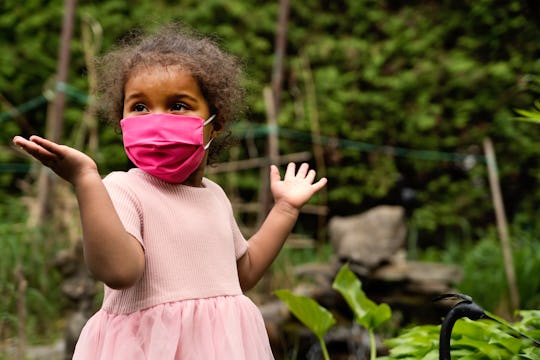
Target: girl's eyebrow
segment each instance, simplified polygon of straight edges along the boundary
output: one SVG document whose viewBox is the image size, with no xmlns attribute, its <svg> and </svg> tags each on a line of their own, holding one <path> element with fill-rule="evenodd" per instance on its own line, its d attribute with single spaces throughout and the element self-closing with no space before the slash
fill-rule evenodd
<svg viewBox="0 0 540 360">
<path fill-rule="evenodd" d="M 143 94 L 139 92 L 134 92 L 136 93 L 129 94 L 127 97 L 126 95 L 124 101 L 128 101 L 132 99 L 136 99 L 140 98 L 144 96 Z"/>
<path fill-rule="evenodd" d="M 184 93 L 179 93 L 172 96 L 177 99 L 186 99 L 192 102 L 198 103 L 196 102 L 198 102 L 197 98 L 188 94 Z"/>
<path fill-rule="evenodd" d="M 186 100 L 193 103 L 199 103 L 199 101 L 196 96 L 193 96 L 187 93 L 179 92 L 180 93 L 175 93 L 168 96 L 168 98 L 176 100 L 181 100 L 185 101 Z M 124 102 L 127 102 L 133 100 L 138 100 L 144 98 L 145 98 L 145 94 L 142 92 L 134 92 L 130 94 L 126 94 L 125 99 L 124 97 Z"/>
</svg>

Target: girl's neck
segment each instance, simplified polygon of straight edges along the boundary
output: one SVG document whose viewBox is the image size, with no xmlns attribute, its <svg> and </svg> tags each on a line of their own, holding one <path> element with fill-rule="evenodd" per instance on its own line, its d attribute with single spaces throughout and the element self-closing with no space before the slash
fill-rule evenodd
<svg viewBox="0 0 540 360">
<path fill-rule="evenodd" d="M 182 184 L 182 185 L 194 187 L 204 187 L 202 180 L 203 176 L 204 170 L 199 168 L 186 179 Z"/>
</svg>

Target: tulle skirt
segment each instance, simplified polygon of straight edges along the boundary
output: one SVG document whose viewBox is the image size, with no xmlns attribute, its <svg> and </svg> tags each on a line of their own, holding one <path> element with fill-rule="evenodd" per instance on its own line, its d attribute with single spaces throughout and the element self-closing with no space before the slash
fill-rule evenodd
<svg viewBox="0 0 540 360">
<path fill-rule="evenodd" d="M 101 309 L 89 320 L 83 329 L 76 347 L 73 359 L 80 360 L 118 360 L 169 360 L 246 360 L 273 359 L 272 353 L 261 313 L 252 301 L 243 295 L 237 296 L 222 296 L 205 299 L 185 300 L 163 304 L 128 314 L 111 314 Z"/>
</svg>

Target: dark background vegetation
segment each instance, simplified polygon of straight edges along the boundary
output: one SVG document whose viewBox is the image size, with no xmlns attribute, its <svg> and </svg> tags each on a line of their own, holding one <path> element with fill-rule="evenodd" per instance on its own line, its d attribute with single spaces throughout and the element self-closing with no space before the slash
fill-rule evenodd
<svg viewBox="0 0 540 360">
<path fill-rule="evenodd" d="M 409 229 L 416 235 L 410 249 L 417 257 L 463 265 L 466 275 L 461 288 L 493 310 L 505 302 L 506 288 L 482 143 L 489 136 L 495 145 L 501 187 L 515 252 L 522 309 L 540 307 L 540 253 L 538 219 L 540 165 L 539 126 L 515 120 L 515 108 L 530 108 L 539 93 L 540 56 L 540 14 L 535 1 L 513 0 L 436 1 L 358 0 L 324 1 L 291 1 L 284 65 L 284 78 L 278 118 L 280 130 L 279 152 L 283 154 L 312 150 L 313 122 L 318 119 L 328 180 L 327 199 L 315 198 L 313 202 L 327 204 L 330 216 L 356 214 L 382 203 L 406 206 Z M 47 222 L 37 227 L 28 226 L 28 205 L 35 194 L 36 165 L 11 147 L 13 135 L 44 134 L 47 117 L 47 90 L 54 89 L 63 10 L 63 1 L 3 0 L 0 4 L 0 282 L 0 322 L 0 340 L 14 336 L 17 322 L 17 264 L 28 282 L 27 299 L 30 332 L 37 334 L 44 328 L 61 325 L 63 299 L 58 291 L 58 275 L 50 261 L 69 240 L 66 234 L 49 229 Z M 88 71 L 83 51 L 82 29 L 96 23 L 102 30 L 101 54 L 136 27 L 154 27 L 175 20 L 218 38 L 223 47 L 241 58 L 246 67 L 249 112 L 232 126 L 240 142 L 231 152 L 223 153 L 221 161 L 247 158 L 254 144 L 259 156 L 264 156 L 267 130 L 263 89 L 272 81 L 279 2 L 250 0 L 164 1 L 79 0 L 77 5 L 62 142 L 74 146 L 84 109 L 88 106 Z M 99 147 L 94 156 L 103 174 L 129 166 L 118 134 L 101 122 L 99 126 Z M 247 202 L 256 202 L 260 183 L 259 171 L 244 171 L 241 176 L 214 175 L 217 179 Z M 314 215 L 303 214 L 296 230 L 310 236 L 316 236 Z"/>
</svg>

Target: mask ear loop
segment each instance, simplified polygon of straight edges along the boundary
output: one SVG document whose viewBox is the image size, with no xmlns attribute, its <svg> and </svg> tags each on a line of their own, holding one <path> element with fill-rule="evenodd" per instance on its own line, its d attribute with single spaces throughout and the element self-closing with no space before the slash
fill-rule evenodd
<svg viewBox="0 0 540 360">
<path fill-rule="evenodd" d="M 212 122 L 214 119 L 216 115 L 214 114 L 205 121 L 203 122 L 203 126 L 205 126 Z"/>
<path fill-rule="evenodd" d="M 212 139 L 210 139 L 208 143 L 206 145 L 205 144 L 203 148 L 205 149 L 203 150 L 207 150 L 210 146 L 210 145 L 214 139 L 213 137 Z"/>
<path fill-rule="evenodd" d="M 203 123 L 203 127 L 211 123 L 214 119 L 216 115 L 217 114 L 213 114 L 212 116 L 205 121 Z M 207 150 L 214 139 L 215 138 L 213 138 L 209 140 L 209 141 L 205 146 L 204 144 L 204 149 Z"/>
</svg>

